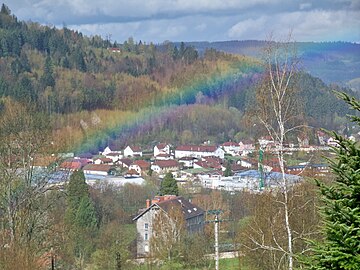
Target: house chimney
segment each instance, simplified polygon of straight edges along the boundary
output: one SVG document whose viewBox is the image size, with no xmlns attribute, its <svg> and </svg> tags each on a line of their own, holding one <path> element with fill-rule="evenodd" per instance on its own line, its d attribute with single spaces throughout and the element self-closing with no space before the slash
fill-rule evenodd
<svg viewBox="0 0 360 270">
<path fill-rule="evenodd" d="M 146 208 L 149 208 L 150 206 L 150 200 L 148 198 L 146 201 Z"/>
</svg>

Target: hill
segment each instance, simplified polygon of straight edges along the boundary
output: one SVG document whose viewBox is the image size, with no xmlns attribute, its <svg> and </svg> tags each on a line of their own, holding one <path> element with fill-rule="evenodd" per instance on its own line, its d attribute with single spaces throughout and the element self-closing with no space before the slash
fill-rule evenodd
<svg viewBox="0 0 360 270">
<path fill-rule="evenodd" d="M 168 43 L 158 46 L 137 42 L 130 38 L 122 44 L 113 43 L 98 36 L 88 37 L 66 28 L 58 29 L 31 22 L 21 22 L 6 8 L 2 8 L 0 14 L 0 98 L 10 98 L 23 103 L 30 103 L 40 112 L 49 115 L 52 120 L 56 142 L 67 150 L 86 151 L 96 151 L 112 142 L 122 145 L 129 143 L 138 143 L 145 144 L 156 140 L 186 142 L 201 142 L 209 139 L 217 143 L 243 136 L 253 136 L 244 125 L 242 116 L 252 104 L 254 90 L 261 75 L 261 66 L 258 59 L 241 55 L 228 54 L 217 50 L 200 48 L 198 53 L 194 45 L 182 43 L 178 44 Z M 346 107 L 333 96 L 332 89 L 320 80 L 306 73 L 299 74 L 302 95 L 305 101 L 307 121 L 314 127 L 339 128 L 343 122 L 343 118 L 348 111 Z M 246 45 L 247 50 L 252 50 L 251 45 Z M 263 42 L 255 42 L 259 48 Z"/>
<path fill-rule="evenodd" d="M 321 79 L 326 83 L 336 83 L 341 85 L 350 87 L 354 90 L 359 91 L 360 87 L 358 83 L 353 83 L 360 79 L 360 44 L 356 44 L 347 42 L 323 42 L 319 43 L 311 42 L 297 42 L 298 55 L 300 56 L 304 69 L 312 75 Z M 234 41 L 212 42 L 191 42 L 186 44 L 193 46 L 198 49 L 200 53 L 204 52 L 206 49 L 211 48 L 229 53 L 254 57 L 259 58 L 261 57 L 262 50 L 267 43 L 264 41 L 249 40 L 245 41 Z"/>
</svg>

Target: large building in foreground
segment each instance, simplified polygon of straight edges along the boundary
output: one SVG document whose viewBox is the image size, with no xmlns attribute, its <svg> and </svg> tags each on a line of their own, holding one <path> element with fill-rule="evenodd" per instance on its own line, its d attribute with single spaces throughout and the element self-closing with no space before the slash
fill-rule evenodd
<svg viewBox="0 0 360 270">
<path fill-rule="evenodd" d="M 172 222 L 170 213 L 174 210 L 178 210 L 183 216 L 187 233 L 191 234 L 203 232 L 204 226 L 204 210 L 195 205 L 184 198 L 180 196 L 170 195 L 166 195 L 164 196 L 157 196 L 150 202 L 148 199 L 146 203 L 146 208 L 141 211 L 133 220 L 136 221 L 136 226 L 138 235 L 137 240 L 137 253 L 138 257 L 143 257 L 148 255 L 150 251 L 150 241 L 152 237 L 157 237 L 153 235 L 154 230 L 154 226 L 161 226 L 161 224 L 156 224 L 154 221 L 156 217 L 160 212 L 168 216 L 167 222 Z"/>
</svg>

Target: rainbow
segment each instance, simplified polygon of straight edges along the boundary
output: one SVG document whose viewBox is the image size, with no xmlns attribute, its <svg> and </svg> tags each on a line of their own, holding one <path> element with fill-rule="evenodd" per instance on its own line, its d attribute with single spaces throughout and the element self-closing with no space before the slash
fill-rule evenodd
<svg viewBox="0 0 360 270">
<path fill-rule="evenodd" d="M 177 115 L 189 105 L 197 103 L 197 97 L 201 92 L 204 97 L 216 100 L 225 93 L 230 91 L 234 91 L 234 85 L 240 84 L 247 80 L 251 80 L 254 74 L 258 74 L 261 70 L 260 66 L 248 61 L 241 61 L 225 71 L 218 72 L 210 75 L 202 80 L 198 80 L 193 83 L 182 88 L 171 91 L 155 101 L 148 101 L 148 105 L 138 112 L 132 114 L 125 120 L 120 121 L 115 125 L 110 128 L 107 128 L 94 132 L 90 135 L 85 137 L 82 143 L 74 149 L 75 153 L 93 152 L 94 153 L 105 148 L 111 142 L 115 141 L 124 146 L 134 134 L 148 130 L 155 121 L 161 121 L 160 119 L 168 118 L 170 114 Z"/>
</svg>

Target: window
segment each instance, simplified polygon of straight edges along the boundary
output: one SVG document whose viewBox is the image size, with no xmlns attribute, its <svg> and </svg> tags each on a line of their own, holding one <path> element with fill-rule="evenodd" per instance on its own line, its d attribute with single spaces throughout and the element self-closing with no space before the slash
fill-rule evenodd
<svg viewBox="0 0 360 270">
<path fill-rule="evenodd" d="M 148 233 L 145 233 L 144 238 L 144 240 L 148 240 Z"/>
<path fill-rule="evenodd" d="M 145 222 L 144 226 L 145 230 L 148 230 L 148 226 L 149 227 L 147 222 L 146 224 Z"/>
</svg>

